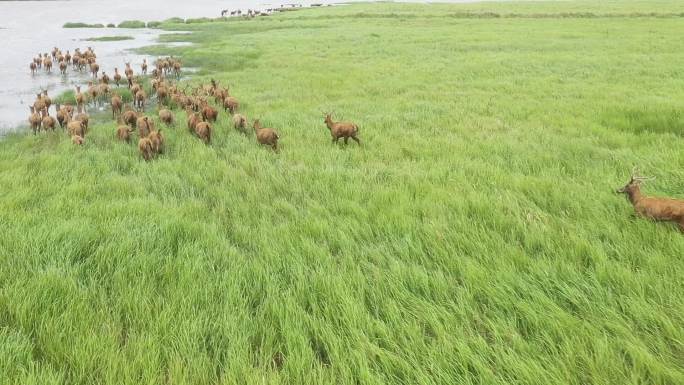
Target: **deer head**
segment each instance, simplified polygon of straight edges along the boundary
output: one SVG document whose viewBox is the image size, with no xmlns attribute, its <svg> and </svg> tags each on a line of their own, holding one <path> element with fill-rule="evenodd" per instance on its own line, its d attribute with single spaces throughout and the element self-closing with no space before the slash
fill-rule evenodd
<svg viewBox="0 0 684 385">
<path fill-rule="evenodd" d="M 636 167 L 634 167 L 631 174 L 630 181 L 623 187 L 616 190 L 616 193 L 629 193 L 635 191 L 640 186 L 642 182 L 655 179 L 655 177 L 648 177 L 638 176 L 638 171 Z"/>
</svg>

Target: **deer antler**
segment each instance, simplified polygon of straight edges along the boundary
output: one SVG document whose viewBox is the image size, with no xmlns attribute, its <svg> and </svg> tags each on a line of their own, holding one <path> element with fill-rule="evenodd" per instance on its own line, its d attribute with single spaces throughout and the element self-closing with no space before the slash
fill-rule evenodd
<svg viewBox="0 0 684 385">
<path fill-rule="evenodd" d="M 638 170 L 637 166 L 634 166 L 631 175 L 631 179 L 635 181 L 647 181 L 657 179 L 654 177 L 648 177 L 638 176 Z"/>
</svg>

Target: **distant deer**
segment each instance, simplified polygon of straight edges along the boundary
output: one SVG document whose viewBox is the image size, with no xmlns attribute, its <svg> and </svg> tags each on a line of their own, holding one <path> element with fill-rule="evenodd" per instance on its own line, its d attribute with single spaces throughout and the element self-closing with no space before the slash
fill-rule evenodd
<svg viewBox="0 0 684 385">
<path fill-rule="evenodd" d="M 329 130 L 331 134 L 333 143 L 337 143 L 340 138 L 344 138 L 344 143 L 347 145 L 349 137 L 355 141 L 360 145 L 361 144 L 359 138 L 358 139 L 359 128 L 357 124 L 349 122 L 334 122 L 331 117 L 331 114 L 327 113 L 325 117 L 324 121 Z"/>
<path fill-rule="evenodd" d="M 85 97 L 81 92 L 81 87 L 76 85 L 76 89 L 75 98 L 77 106 L 77 110 L 79 113 L 83 112 L 85 104 Z"/>
<path fill-rule="evenodd" d="M 122 78 L 121 74 L 119 73 L 118 68 L 115 68 L 114 71 L 113 79 L 117 87 L 119 87 L 120 82 Z"/>
<path fill-rule="evenodd" d="M 625 193 L 632 204 L 637 214 L 643 217 L 658 221 L 669 221 L 677 223 L 682 231 L 684 231 L 684 200 L 679 200 L 667 198 L 648 197 L 642 195 L 640 188 L 641 183 L 646 180 L 650 180 L 655 179 L 636 176 L 636 167 L 632 173 L 630 181 L 623 187 L 617 190 L 616 193 Z"/>
<path fill-rule="evenodd" d="M 124 74 L 128 77 L 132 77 L 134 73 L 133 72 L 133 68 L 132 70 L 130 62 L 126 63 L 125 62 L 125 67 Z"/>
<path fill-rule="evenodd" d="M 50 58 L 49 58 L 47 54 L 45 54 L 45 56 L 43 60 L 43 67 L 44 67 L 46 72 L 50 73 L 52 69 L 52 62 Z"/>
</svg>

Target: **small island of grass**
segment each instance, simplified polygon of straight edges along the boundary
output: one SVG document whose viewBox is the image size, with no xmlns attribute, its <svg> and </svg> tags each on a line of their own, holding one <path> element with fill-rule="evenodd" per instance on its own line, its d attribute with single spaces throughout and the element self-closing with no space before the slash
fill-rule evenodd
<svg viewBox="0 0 684 385">
<path fill-rule="evenodd" d="M 184 23 L 185 21 L 184 19 L 177 17 L 172 17 L 174 18 L 165 19 L 163 23 L 171 24 L 172 23 Z"/>
<path fill-rule="evenodd" d="M 95 24 L 91 24 L 79 22 L 68 22 L 63 25 L 63 28 L 102 28 L 106 27 L 103 24 L 99 23 Z"/>
<path fill-rule="evenodd" d="M 131 40 L 135 39 L 131 36 L 103 36 L 101 37 L 97 37 L 85 39 L 86 41 L 103 42 L 120 41 Z"/>
<path fill-rule="evenodd" d="M 118 24 L 117 28 L 144 28 L 146 27 L 146 23 L 142 21 L 138 20 L 127 20 Z"/>
</svg>

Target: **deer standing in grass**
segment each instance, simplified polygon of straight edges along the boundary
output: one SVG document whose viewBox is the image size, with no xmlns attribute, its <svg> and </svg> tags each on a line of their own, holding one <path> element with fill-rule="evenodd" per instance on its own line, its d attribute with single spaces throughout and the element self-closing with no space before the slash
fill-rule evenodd
<svg viewBox="0 0 684 385">
<path fill-rule="evenodd" d="M 654 179 L 642 177 L 636 175 L 636 169 L 634 169 L 629 182 L 623 187 L 617 190 L 616 193 L 625 193 L 632 204 L 637 214 L 643 217 L 658 221 L 668 221 L 678 223 L 680 230 L 684 232 L 684 200 L 680 200 L 668 198 L 661 198 L 645 196 L 642 195 L 640 186 L 643 181 Z"/>
<path fill-rule="evenodd" d="M 77 111 L 80 113 L 84 111 L 85 103 L 86 100 L 85 95 L 81 93 L 81 88 L 80 86 L 76 86 L 75 100 L 77 105 Z"/>
<path fill-rule="evenodd" d="M 261 126 L 259 119 L 255 119 L 253 123 L 253 127 L 255 131 L 257 140 L 259 144 L 270 146 L 276 153 L 278 150 L 278 143 L 279 137 L 273 128 L 265 128 Z"/>
<path fill-rule="evenodd" d="M 331 114 L 327 113 L 325 117 L 324 121 L 329 130 L 331 134 L 333 143 L 337 143 L 340 138 L 344 138 L 344 143 L 347 144 L 349 137 L 355 141 L 360 145 L 361 144 L 359 138 L 358 139 L 359 128 L 357 124 L 349 122 L 334 122 L 331 117 Z"/>
</svg>

